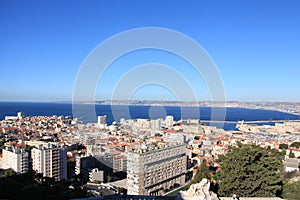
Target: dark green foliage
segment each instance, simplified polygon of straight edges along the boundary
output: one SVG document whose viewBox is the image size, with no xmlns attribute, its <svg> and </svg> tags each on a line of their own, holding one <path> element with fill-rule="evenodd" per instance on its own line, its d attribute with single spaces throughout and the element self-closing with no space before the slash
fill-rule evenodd
<svg viewBox="0 0 300 200">
<path fill-rule="evenodd" d="M 69 189 L 70 182 L 54 182 L 53 179 L 40 176 L 39 174 L 27 173 L 28 174 L 17 175 L 13 175 L 6 177 L 0 178 L 0 198 L 7 199 L 64 199 L 79 198 L 86 197 L 86 191 L 81 189 L 77 187 L 73 189 Z"/>
<path fill-rule="evenodd" d="M 34 147 L 28 145 L 25 147 L 25 151 L 29 153 L 29 155 L 31 155 L 31 151 Z"/>
<path fill-rule="evenodd" d="M 210 180 L 209 168 L 207 166 L 205 162 L 203 162 L 199 167 L 193 179 L 190 184 L 190 185 L 193 184 L 198 183 L 204 178 L 206 178 Z"/>
<path fill-rule="evenodd" d="M 281 153 L 279 154 L 273 150 L 264 149 L 256 145 L 243 145 L 239 143 L 237 147 L 232 147 L 231 151 L 225 156 L 220 156 L 219 161 L 221 168 L 216 175 L 216 179 L 219 187 L 218 192 L 220 196 L 231 196 L 235 193 L 242 197 L 272 197 L 281 195 L 282 185 L 282 180 L 279 171 L 282 167 Z"/>
<path fill-rule="evenodd" d="M 295 154 L 291 151 L 293 150 L 290 150 L 289 157 L 290 158 L 295 158 Z"/>
<path fill-rule="evenodd" d="M 279 145 L 279 149 L 288 149 L 288 144 L 283 144 L 285 143 Z"/>
<path fill-rule="evenodd" d="M 14 170 L 10 168 L 6 170 L 5 171 L 3 175 L 0 174 L 0 178 L 5 178 L 13 175 L 16 173 L 13 171 Z"/>
<path fill-rule="evenodd" d="M 2 149 L 6 148 L 4 146 L 4 143 L 7 141 L 3 138 L 1 138 L 0 143 L 0 155 L 2 153 Z"/>
<path fill-rule="evenodd" d="M 283 198 L 289 200 L 299 200 L 300 198 L 300 182 L 298 181 L 299 182 L 286 183 L 283 188 Z"/>
<path fill-rule="evenodd" d="M 268 151 L 270 156 L 276 157 L 277 159 L 281 160 L 285 157 L 286 153 L 286 151 L 283 151 L 279 152 L 278 150 L 274 149 L 269 149 Z"/>
<path fill-rule="evenodd" d="M 292 147 L 299 148 L 300 146 L 300 142 L 295 142 L 291 144 L 290 147 Z"/>
</svg>

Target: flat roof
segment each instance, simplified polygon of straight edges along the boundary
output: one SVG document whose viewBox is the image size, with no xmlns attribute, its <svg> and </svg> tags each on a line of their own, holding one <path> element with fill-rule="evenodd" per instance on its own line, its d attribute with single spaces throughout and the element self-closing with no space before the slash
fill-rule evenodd
<svg viewBox="0 0 300 200">
<path fill-rule="evenodd" d="M 111 184 L 111 185 L 116 187 L 123 188 L 127 189 L 127 179 L 123 179 L 118 181 L 107 183 L 110 184 Z"/>
</svg>

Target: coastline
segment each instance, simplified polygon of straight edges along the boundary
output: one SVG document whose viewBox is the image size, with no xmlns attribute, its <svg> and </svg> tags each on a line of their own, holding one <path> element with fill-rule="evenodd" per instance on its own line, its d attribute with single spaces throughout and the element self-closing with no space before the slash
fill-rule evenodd
<svg viewBox="0 0 300 200">
<path fill-rule="evenodd" d="M 109 105 L 132 106 L 170 106 L 199 107 L 232 108 L 258 109 L 263 110 L 273 111 L 277 111 L 289 114 L 292 114 L 300 117 L 300 102 L 237 102 L 233 101 L 223 102 L 211 102 L 207 101 L 191 102 L 184 102 L 162 101 L 150 101 L 144 100 L 138 101 L 140 100 L 125 101 L 119 100 L 121 101 L 106 101 L 84 102 L 76 102 L 74 103 L 83 104 L 105 105 Z M 72 103 L 71 101 L 67 103 Z"/>
</svg>

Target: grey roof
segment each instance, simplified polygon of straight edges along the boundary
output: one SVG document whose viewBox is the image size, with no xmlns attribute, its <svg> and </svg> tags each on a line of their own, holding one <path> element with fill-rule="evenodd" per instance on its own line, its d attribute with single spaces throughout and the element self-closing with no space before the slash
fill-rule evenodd
<svg viewBox="0 0 300 200">
<path fill-rule="evenodd" d="M 287 158 L 286 161 L 286 167 L 294 168 L 298 168 L 299 167 L 299 163 L 297 158 Z"/>
</svg>

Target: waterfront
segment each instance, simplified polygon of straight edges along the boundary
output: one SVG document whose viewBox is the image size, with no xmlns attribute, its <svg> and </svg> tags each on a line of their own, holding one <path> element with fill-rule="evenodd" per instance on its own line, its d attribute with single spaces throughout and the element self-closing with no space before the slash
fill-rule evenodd
<svg viewBox="0 0 300 200">
<path fill-rule="evenodd" d="M 14 116 L 17 112 L 22 111 L 25 115 L 30 116 L 50 116 L 54 115 L 71 116 L 72 118 L 72 104 L 68 103 L 48 103 L 26 102 L 0 102 L 0 120 L 4 119 L 5 116 L 10 115 Z M 247 121 L 266 120 L 298 120 L 299 116 L 287 113 L 277 111 L 260 109 L 236 108 L 226 108 L 226 121 L 238 121 L 243 120 Z M 129 106 L 130 115 L 132 119 L 140 118 L 149 119 L 151 118 L 151 106 Z M 201 120 L 210 120 L 211 116 L 211 107 L 187 107 L 192 111 L 198 108 L 200 116 L 195 115 L 195 112 L 190 112 L 190 116 L 187 116 L 187 118 L 198 118 Z M 96 115 L 107 115 L 107 121 L 110 125 L 113 121 L 117 121 L 120 119 L 114 119 L 110 105 L 95 105 Z M 181 107 L 177 106 L 166 106 L 164 107 L 159 107 L 165 109 L 165 112 L 161 112 L 161 115 L 172 115 L 176 121 L 181 119 Z M 88 116 L 82 119 L 84 123 L 96 122 L 96 116 Z M 223 128 L 226 130 L 236 130 L 234 123 L 225 123 Z M 163 118 L 166 116 L 159 116 L 159 114 L 155 116 L 158 118 L 160 117 Z M 122 107 L 122 105 L 113 105 L 116 107 Z M 275 123 L 264 123 L 269 125 L 273 125 Z"/>
<path fill-rule="evenodd" d="M 219 167 L 218 156 L 227 154 L 230 148 L 243 145 L 271 149 L 279 152 L 286 151 L 286 164 L 285 171 L 298 169 L 298 165 L 291 168 L 287 165 L 291 162 L 287 158 L 300 157 L 299 150 L 295 148 L 299 143 L 299 123 L 289 122 L 273 127 L 269 127 L 271 131 L 267 131 L 263 126 L 260 132 L 251 128 L 260 128 L 246 125 L 245 131 L 234 132 L 200 124 L 198 120 L 188 119 L 178 123 L 172 116 L 168 116 L 164 119 L 142 119 L 128 120 L 122 119 L 119 124 L 115 123 L 108 125 L 105 116 L 100 116 L 97 123 L 82 124 L 75 118 L 59 116 L 38 116 L 26 117 L 20 112 L 15 116 L 8 116 L 1 120 L 1 132 L 3 148 L 3 156 L 0 160 L 3 169 L 13 168 L 16 172 L 21 173 L 28 171 L 30 162 L 28 152 L 19 148 L 31 148 L 32 169 L 36 169 L 45 162 L 39 155 L 39 151 L 52 152 L 53 157 L 49 157 L 54 161 L 61 158 L 60 165 L 50 163 L 46 169 L 63 170 L 58 174 L 47 175 L 47 171 L 40 170 L 40 172 L 57 180 L 61 179 L 75 181 L 77 176 L 81 174 L 80 178 L 82 186 L 88 181 L 95 182 L 99 181 L 105 183 L 108 188 L 113 187 L 116 181 L 123 182 L 114 187 L 120 187 L 132 195 L 165 195 L 170 191 L 189 183 L 192 176 L 203 163 L 215 174 Z M 21 163 L 21 170 L 10 163 Z M 16 155 L 21 155 L 22 159 L 11 159 Z M 164 184 L 156 180 L 166 180 L 169 184 Z M 65 172 L 67 161 L 72 163 Z M 99 194 L 88 190 L 87 195 Z M 145 169 L 146 173 L 142 173 Z"/>
</svg>

